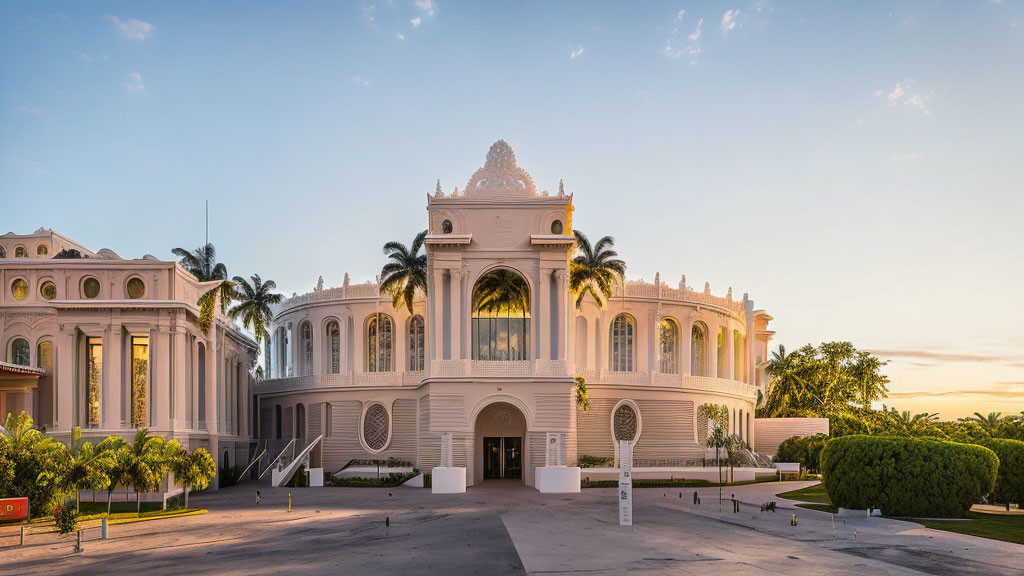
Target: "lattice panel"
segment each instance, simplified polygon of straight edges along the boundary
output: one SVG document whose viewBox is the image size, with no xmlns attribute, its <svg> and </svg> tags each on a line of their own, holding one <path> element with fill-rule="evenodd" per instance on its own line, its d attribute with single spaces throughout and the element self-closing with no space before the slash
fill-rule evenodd
<svg viewBox="0 0 1024 576">
<path fill-rule="evenodd" d="M 379 404 L 374 404 L 368 408 L 364 417 L 363 428 L 364 441 L 369 448 L 374 451 L 381 450 L 386 446 L 389 432 L 389 419 L 387 411 L 385 407 Z"/>
<path fill-rule="evenodd" d="M 627 404 L 624 404 L 615 411 L 613 425 L 615 441 L 626 440 L 632 441 L 636 438 L 638 427 L 638 422 L 637 415 L 633 407 Z"/>
</svg>

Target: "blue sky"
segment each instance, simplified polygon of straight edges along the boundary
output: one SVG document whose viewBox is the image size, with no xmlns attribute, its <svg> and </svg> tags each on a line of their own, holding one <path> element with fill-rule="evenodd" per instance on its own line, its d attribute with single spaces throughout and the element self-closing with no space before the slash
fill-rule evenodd
<svg viewBox="0 0 1024 576">
<path fill-rule="evenodd" d="M 292 4 L 4 3 L 0 12 L 0 232 L 51 227 L 95 249 L 108 246 L 125 257 L 170 256 L 170 248 L 203 243 L 203 200 L 211 200 L 211 238 L 231 272 L 273 277 L 285 293 L 308 291 L 322 274 L 327 285 L 372 279 L 382 263 L 379 247 L 389 239 L 408 239 L 425 226 L 425 198 L 439 178 L 445 190 L 464 186 L 494 140 L 507 139 L 539 187 L 575 193 L 575 225 L 592 236 L 612 234 L 634 277 L 710 282 L 714 292 L 746 293 L 776 317 L 777 342 L 791 347 L 841 338 L 888 356 L 894 406 L 952 417 L 975 411 L 1024 411 L 1024 313 L 1017 301 L 1024 283 L 1024 180 L 1020 158 L 1024 152 L 1024 5 L 1018 2 L 793 3 L 465 3 L 418 1 Z"/>
</svg>

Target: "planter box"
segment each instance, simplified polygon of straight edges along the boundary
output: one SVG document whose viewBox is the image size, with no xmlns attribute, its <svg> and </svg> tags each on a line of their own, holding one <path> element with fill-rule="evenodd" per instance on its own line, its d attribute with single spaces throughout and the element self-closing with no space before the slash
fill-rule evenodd
<svg viewBox="0 0 1024 576">
<path fill-rule="evenodd" d="M 538 467 L 536 470 L 536 488 L 543 493 L 578 493 L 581 489 L 581 469 L 578 467 Z"/>
<path fill-rule="evenodd" d="M 434 467 L 431 472 L 432 493 L 437 494 L 466 493 L 466 467 Z"/>
</svg>

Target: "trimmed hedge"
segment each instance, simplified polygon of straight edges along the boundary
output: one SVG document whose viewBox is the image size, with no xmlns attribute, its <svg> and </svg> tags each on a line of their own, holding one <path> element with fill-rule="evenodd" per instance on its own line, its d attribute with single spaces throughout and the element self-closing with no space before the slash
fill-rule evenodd
<svg viewBox="0 0 1024 576">
<path fill-rule="evenodd" d="M 994 502 L 1016 504 L 1024 508 L 1024 442 L 1010 439 L 989 439 L 978 443 L 995 452 L 1000 461 L 995 486 L 991 497 Z"/>
<path fill-rule="evenodd" d="M 809 472 L 817 474 L 820 470 L 820 453 L 830 438 L 825 434 L 817 434 L 806 437 L 794 436 L 781 443 L 774 458 L 775 462 L 799 463 Z"/>
<path fill-rule="evenodd" d="M 886 516 L 909 517 L 965 517 L 970 507 L 990 492 L 995 484 L 999 460 L 993 451 L 985 447 L 938 440 L 903 437 L 854 435 L 834 439 L 827 443 L 821 455 L 823 482 L 833 505 L 851 509 L 879 508 Z"/>
</svg>

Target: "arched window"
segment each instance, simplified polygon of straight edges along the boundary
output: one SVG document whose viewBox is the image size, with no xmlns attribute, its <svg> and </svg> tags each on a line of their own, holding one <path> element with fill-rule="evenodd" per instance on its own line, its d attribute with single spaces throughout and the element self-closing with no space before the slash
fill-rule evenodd
<svg viewBox="0 0 1024 576">
<path fill-rule="evenodd" d="M 311 324 L 308 322 L 303 322 L 300 327 L 301 343 L 303 355 L 302 358 L 302 375 L 311 375 L 313 372 L 313 348 Z"/>
<path fill-rule="evenodd" d="M 334 374 L 340 373 L 340 329 L 338 321 L 332 319 L 327 325 L 326 332 L 328 344 L 328 369 L 329 373 Z"/>
<path fill-rule="evenodd" d="M 27 249 L 23 246 L 16 246 L 14 252 L 14 258 L 26 258 L 28 255 Z"/>
<path fill-rule="evenodd" d="M 30 351 L 30 346 L 28 341 L 23 338 L 15 338 L 11 341 L 8 356 L 9 362 L 19 365 L 27 366 L 31 366 Z"/>
<path fill-rule="evenodd" d="M 705 326 L 701 323 L 696 323 L 692 326 L 691 335 L 691 375 L 698 376 L 705 376 L 707 363 L 706 348 L 706 337 L 707 331 Z"/>
<path fill-rule="evenodd" d="M 717 334 L 717 378 L 723 378 L 727 377 L 727 373 L 728 367 L 726 355 L 726 345 L 727 331 L 725 327 L 719 327 Z"/>
<path fill-rule="evenodd" d="M 39 244 L 37 247 L 37 256 L 38 256 L 42 257 L 47 255 L 48 253 L 48 249 L 46 245 L 44 244 Z"/>
<path fill-rule="evenodd" d="M 6 258 L 6 251 L 3 246 L 0 246 L 0 258 Z"/>
<path fill-rule="evenodd" d="M 408 329 L 408 371 L 422 371 L 424 368 L 424 322 L 422 316 L 416 315 L 409 320 Z"/>
<path fill-rule="evenodd" d="M 610 371 L 630 372 L 634 371 L 634 344 L 635 322 L 632 317 L 626 314 L 620 314 L 612 321 L 610 344 Z"/>
<path fill-rule="evenodd" d="M 11 288 L 12 296 L 17 300 L 23 300 L 27 299 L 29 292 L 29 287 L 27 281 L 21 278 L 16 278 L 11 284 Z"/>
<path fill-rule="evenodd" d="M 393 322 L 389 315 L 381 313 L 376 313 L 369 316 L 366 326 L 366 372 L 389 372 L 393 370 L 392 361 L 392 333 Z"/>
<path fill-rule="evenodd" d="M 671 319 L 665 318 L 660 322 L 659 371 L 665 374 L 678 374 L 677 362 L 678 346 L 678 328 L 676 322 Z"/>
<path fill-rule="evenodd" d="M 473 290 L 471 348 L 473 360 L 521 361 L 530 359 L 530 307 L 531 297 L 529 285 L 521 275 L 509 269 L 497 269 L 485 274 L 478 279 Z"/>
</svg>

